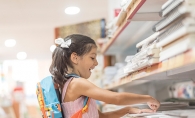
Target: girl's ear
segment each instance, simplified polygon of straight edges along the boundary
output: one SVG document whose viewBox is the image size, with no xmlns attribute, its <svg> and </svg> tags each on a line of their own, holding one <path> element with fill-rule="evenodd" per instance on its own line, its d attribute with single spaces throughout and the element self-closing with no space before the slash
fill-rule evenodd
<svg viewBox="0 0 195 118">
<path fill-rule="evenodd" d="M 74 52 L 73 52 L 70 57 L 72 62 L 75 64 L 78 64 L 78 55 Z"/>
</svg>

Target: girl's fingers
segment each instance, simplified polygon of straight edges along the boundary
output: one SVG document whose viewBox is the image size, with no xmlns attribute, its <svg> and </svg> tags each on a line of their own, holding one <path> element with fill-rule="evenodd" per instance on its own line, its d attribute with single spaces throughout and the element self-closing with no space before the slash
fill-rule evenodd
<svg viewBox="0 0 195 118">
<path fill-rule="evenodd" d="M 144 113 L 154 113 L 156 111 L 149 109 L 141 109 L 141 112 Z"/>
<path fill-rule="evenodd" d="M 152 104 L 150 106 L 151 109 L 156 110 L 160 107 L 159 106 Z"/>
</svg>

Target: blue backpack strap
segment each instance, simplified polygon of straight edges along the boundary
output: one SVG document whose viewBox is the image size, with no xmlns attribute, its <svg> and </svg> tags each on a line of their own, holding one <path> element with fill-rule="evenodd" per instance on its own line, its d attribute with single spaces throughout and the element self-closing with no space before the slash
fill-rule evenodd
<svg viewBox="0 0 195 118">
<path fill-rule="evenodd" d="M 89 99 L 89 97 L 86 97 L 84 101 L 84 105 L 83 103 L 84 107 L 83 105 L 84 108 L 86 106 Z"/>
<path fill-rule="evenodd" d="M 76 74 L 72 73 L 73 74 L 68 74 L 64 76 L 67 78 L 71 78 L 72 77 L 79 78 L 81 77 Z"/>
</svg>

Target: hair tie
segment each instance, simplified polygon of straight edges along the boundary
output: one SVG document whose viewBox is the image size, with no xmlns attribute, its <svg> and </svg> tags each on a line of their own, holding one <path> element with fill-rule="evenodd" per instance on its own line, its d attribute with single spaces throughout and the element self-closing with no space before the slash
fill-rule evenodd
<svg viewBox="0 0 195 118">
<path fill-rule="evenodd" d="M 55 39 L 55 43 L 59 45 L 61 46 L 59 47 L 65 48 L 69 48 L 69 47 L 71 44 L 71 39 L 69 39 L 65 41 L 64 40 L 63 38 L 57 38 L 59 39 Z"/>
</svg>

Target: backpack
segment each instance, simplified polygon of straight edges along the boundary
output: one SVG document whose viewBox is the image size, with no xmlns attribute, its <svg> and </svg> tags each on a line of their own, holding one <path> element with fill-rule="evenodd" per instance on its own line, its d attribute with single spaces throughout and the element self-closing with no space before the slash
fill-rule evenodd
<svg viewBox="0 0 195 118">
<path fill-rule="evenodd" d="M 61 94 L 58 87 L 54 84 L 52 76 L 45 77 L 42 81 L 37 83 L 37 87 L 36 91 L 37 97 L 41 112 L 42 112 L 42 117 L 45 118 L 63 118 L 63 113 L 61 107 Z M 83 113 L 87 112 L 89 100 L 90 100 L 87 96 L 84 101 L 84 105 L 82 110 L 81 108 L 81 111 L 86 111 L 81 113 Z M 79 76 L 74 74 L 70 74 L 66 76 L 69 78 L 72 77 L 79 78 Z M 76 115 L 74 115 L 74 118 L 76 118 Z M 81 115 L 82 117 L 82 114 Z"/>
</svg>

